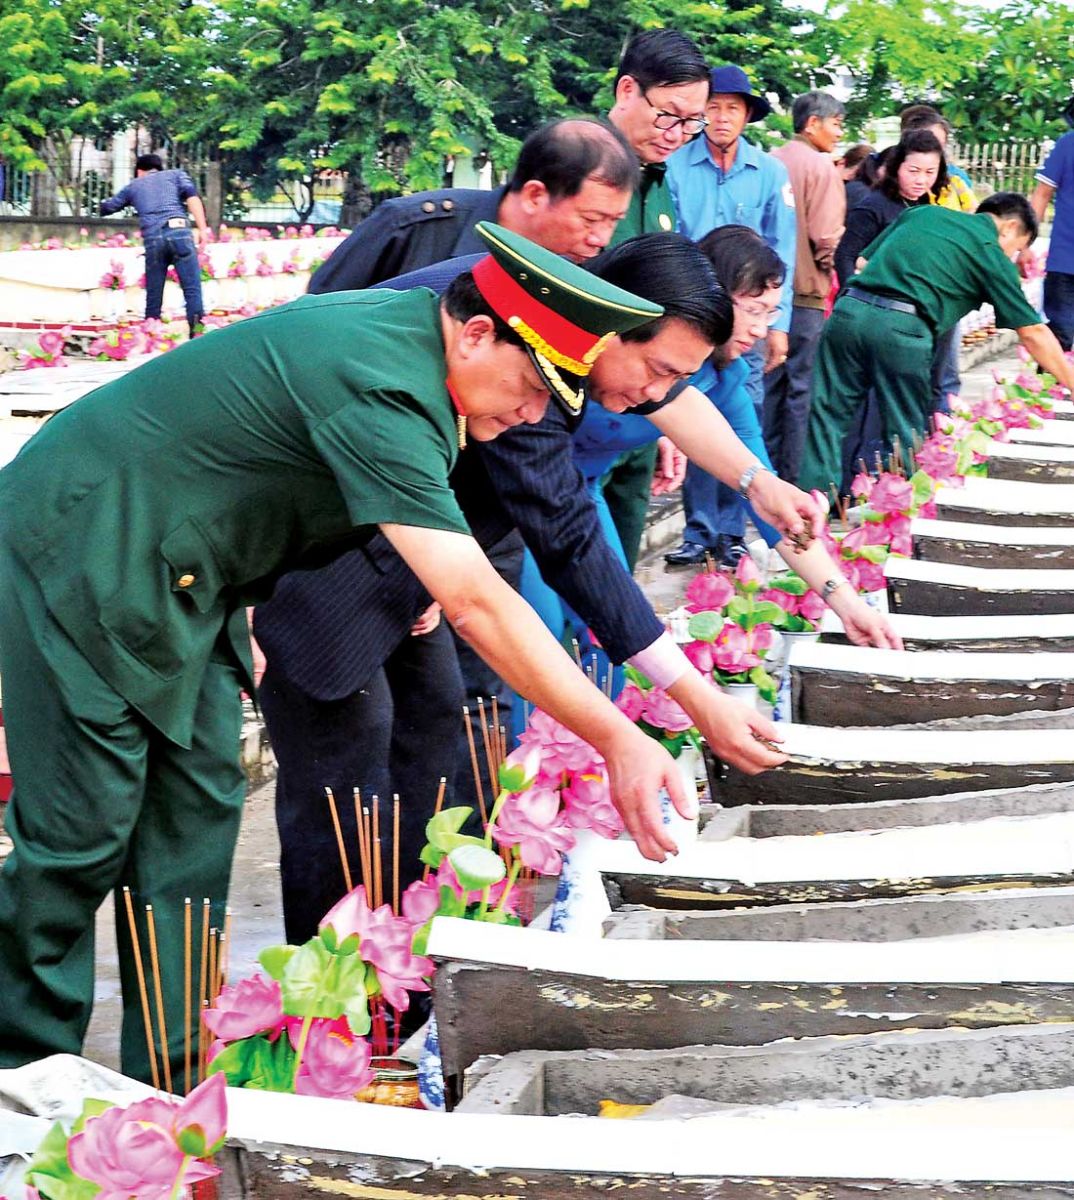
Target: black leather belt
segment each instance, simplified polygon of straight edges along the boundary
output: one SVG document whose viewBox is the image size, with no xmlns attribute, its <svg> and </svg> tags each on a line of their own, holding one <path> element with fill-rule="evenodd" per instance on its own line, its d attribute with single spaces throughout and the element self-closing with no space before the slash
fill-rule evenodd
<svg viewBox="0 0 1074 1200">
<path fill-rule="evenodd" d="M 917 306 L 910 302 L 900 300 L 870 292 L 850 285 L 846 290 L 846 295 L 861 302 L 877 307 L 910 314 L 921 317 Z"/>
</svg>

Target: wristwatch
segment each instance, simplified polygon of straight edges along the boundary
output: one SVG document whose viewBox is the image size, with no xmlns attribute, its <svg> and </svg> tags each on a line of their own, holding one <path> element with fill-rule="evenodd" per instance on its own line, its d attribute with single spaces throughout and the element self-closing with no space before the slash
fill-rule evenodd
<svg viewBox="0 0 1074 1200">
<path fill-rule="evenodd" d="M 761 462 L 755 462 L 743 472 L 738 484 L 738 492 L 743 498 L 748 500 L 748 496 L 749 490 L 754 480 L 759 473 L 768 469 Z"/>
<path fill-rule="evenodd" d="M 824 601 L 828 601 L 832 594 L 839 588 L 845 585 L 849 582 L 845 577 L 840 576 L 831 578 L 825 582 L 821 589 L 820 595 Z"/>
</svg>

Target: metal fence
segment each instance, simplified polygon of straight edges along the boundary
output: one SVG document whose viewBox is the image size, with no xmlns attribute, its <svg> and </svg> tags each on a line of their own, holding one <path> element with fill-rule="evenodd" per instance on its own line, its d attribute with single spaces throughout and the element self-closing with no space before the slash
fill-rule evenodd
<svg viewBox="0 0 1074 1200">
<path fill-rule="evenodd" d="M 954 148 L 953 161 L 968 173 L 978 194 L 982 196 L 997 191 L 1014 191 L 1028 194 L 1035 187 L 1035 174 L 1044 162 L 1050 143 L 1010 142 L 991 144 L 960 144 Z"/>
</svg>

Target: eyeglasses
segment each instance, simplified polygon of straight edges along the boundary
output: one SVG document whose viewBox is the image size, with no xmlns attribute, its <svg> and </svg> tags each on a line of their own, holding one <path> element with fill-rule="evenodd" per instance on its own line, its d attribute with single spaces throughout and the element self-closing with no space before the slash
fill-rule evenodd
<svg viewBox="0 0 1074 1200">
<path fill-rule="evenodd" d="M 748 318 L 755 320 L 763 320 L 768 326 L 778 317 L 778 306 L 771 308 L 759 302 L 748 303 L 733 298 L 733 306 Z"/>
<path fill-rule="evenodd" d="M 703 131 L 708 125 L 708 120 L 702 117 L 682 117 L 660 110 L 649 99 L 644 89 L 640 92 L 648 105 L 656 111 L 654 122 L 656 128 L 663 131 L 670 131 L 681 126 L 684 135 L 693 136 Z"/>
</svg>

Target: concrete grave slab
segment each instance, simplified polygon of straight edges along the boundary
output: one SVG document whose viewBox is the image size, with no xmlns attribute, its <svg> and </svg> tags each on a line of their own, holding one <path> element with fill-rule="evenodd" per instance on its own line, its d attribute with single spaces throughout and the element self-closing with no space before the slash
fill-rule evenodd
<svg viewBox="0 0 1074 1200">
<path fill-rule="evenodd" d="M 897 942 L 768 942 L 604 941 L 437 918 L 428 950 L 438 963 L 435 1004 L 445 1075 L 457 1095 L 462 1073 L 480 1056 L 521 1050 L 614 1049 L 665 1049 L 683 1045 L 758 1045 L 781 1038 L 870 1033 L 898 1029 L 988 1028 L 1074 1022 L 1074 929 L 1001 931 Z"/>
<path fill-rule="evenodd" d="M 1043 420 L 1039 428 L 1014 428 L 1009 431 L 1011 442 L 1047 446 L 1074 446 L 1074 428 L 1069 423 L 1052 420 Z"/>
<path fill-rule="evenodd" d="M 913 541 L 913 558 L 925 561 L 958 565 L 1013 569 L 1032 568 L 1074 569 L 1074 527 L 1042 526 L 1015 527 L 959 521 L 946 521 L 914 518 L 910 530 Z"/>
<path fill-rule="evenodd" d="M 936 501 L 938 519 L 970 521 L 994 525 L 1002 524 L 1018 526 L 1039 525 L 1068 525 L 1074 508 L 1074 484 L 1021 482 L 998 479 L 969 478 L 961 488 L 942 487 L 937 490 Z"/>
<path fill-rule="evenodd" d="M 1074 483 L 1074 446 L 1039 446 L 1033 443 L 1015 442 L 1006 443 L 993 440 L 988 453 L 988 478 L 994 480 L 1005 480 L 1046 483 Z"/>
<path fill-rule="evenodd" d="M 810 725 L 785 725 L 782 730 L 791 761 L 777 769 L 752 777 L 728 767 L 717 796 L 721 804 L 842 804 L 1074 781 L 1074 738 L 1058 737 L 1051 730 L 973 730 L 969 731 L 829 728 Z"/>
<path fill-rule="evenodd" d="M 1021 616 L 931 616 L 901 612 L 890 614 L 890 620 L 908 650 L 944 649 L 983 652 L 1031 652 L 1037 650 L 1064 652 L 1074 651 L 1074 614 L 1041 614 L 1028 621 Z M 834 641 L 845 643 L 846 639 L 842 624 L 830 609 L 825 612 L 822 624 L 822 642 L 827 643 Z"/>
<path fill-rule="evenodd" d="M 790 671 L 793 721 L 817 725 L 860 726 L 912 724 L 942 718 L 1008 714 L 1030 710 L 1062 711 L 1074 707 L 1074 653 L 996 654 L 929 650 L 916 652 L 811 643 L 792 646 L 787 665 Z"/>
<path fill-rule="evenodd" d="M 1074 1025 L 1059 1024 L 994 1030 L 905 1031 L 853 1036 L 812 1038 L 755 1047 L 698 1046 L 667 1050 L 522 1051 L 478 1061 L 466 1074 L 466 1091 L 455 1113 L 540 1116 L 595 1115 L 603 1098 L 625 1104 L 654 1105 L 665 1096 L 687 1097 L 725 1106 L 783 1106 L 804 1101 L 845 1102 L 979 1096 L 1074 1087 Z"/>
<path fill-rule="evenodd" d="M 1043 568 L 1031 571 L 987 568 L 927 562 L 892 555 L 884 565 L 891 611 L 934 616 L 951 615 L 1010 615 L 1065 614 L 1074 612 L 1074 570 Z"/>
</svg>

